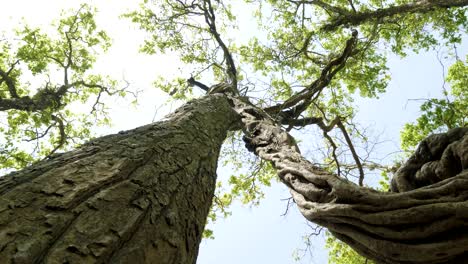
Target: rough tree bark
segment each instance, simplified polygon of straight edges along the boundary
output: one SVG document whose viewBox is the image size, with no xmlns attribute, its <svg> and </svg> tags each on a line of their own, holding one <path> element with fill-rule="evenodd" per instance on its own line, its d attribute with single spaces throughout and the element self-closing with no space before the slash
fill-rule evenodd
<svg viewBox="0 0 468 264">
<path fill-rule="evenodd" d="M 302 157 L 290 136 L 283 130 L 264 112 L 235 98 L 230 99 L 242 118 L 247 148 L 263 159 L 270 161 L 277 170 L 280 178 L 290 189 L 295 202 L 306 219 L 325 227 L 335 236 L 349 245 L 362 255 L 381 263 L 468 263 L 468 128 L 457 128 L 446 133 L 432 136 L 421 143 L 417 151 L 399 171 L 393 185 L 394 192 L 380 192 L 359 186 L 322 169 L 314 165 Z"/>
<path fill-rule="evenodd" d="M 264 111 L 231 95 L 215 94 L 193 101 L 176 111 L 168 120 L 92 141 L 75 151 L 62 154 L 0 179 L 0 263 L 132 263 L 137 260 L 141 263 L 195 263 L 202 232 L 214 191 L 216 165 L 220 147 L 229 129 L 243 127 L 247 148 L 263 159 L 272 162 L 280 178 L 291 190 L 294 199 L 304 216 L 311 221 L 328 228 L 331 233 L 351 246 L 361 254 L 380 263 L 468 263 L 468 128 L 462 128 L 426 140 L 398 174 L 393 190 L 402 192 L 383 193 L 359 186 L 313 165 L 301 156 L 292 138 Z"/>
<path fill-rule="evenodd" d="M 356 10 L 353 12 L 337 8 L 333 9 L 327 8 L 336 13 L 337 16 L 323 26 L 321 30 L 330 31 L 334 30 L 340 26 L 353 26 L 360 25 L 366 22 L 372 21 L 376 21 L 380 24 L 383 24 L 387 18 L 393 18 L 396 16 L 400 16 L 412 13 L 425 13 L 433 11 L 439 8 L 445 8 L 462 7 L 468 5 L 468 0 L 417 0 L 411 2 L 379 9 L 362 11 L 356 12 Z M 317 3 L 312 3 L 317 5 Z"/>
<path fill-rule="evenodd" d="M 61 154 L 22 170 L 0 178 L 0 263 L 136 263 L 165 263 L 195 264 L 205 223 L 215 188 L 217 162 L 220 148 L 230 126 L 238 121 L 238 115 L 233 111 L 223 95 L 213 95 L 187 103 L 164 121 L 117 134 L 103 137 L 87 143 L 77 150 Z"/>
</svg>

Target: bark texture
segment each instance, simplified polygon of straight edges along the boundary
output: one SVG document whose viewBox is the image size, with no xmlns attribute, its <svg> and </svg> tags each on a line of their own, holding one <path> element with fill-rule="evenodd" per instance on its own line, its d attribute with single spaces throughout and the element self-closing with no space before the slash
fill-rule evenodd
<svg viewBox="0 0 468 264">
<path fill-rule="evenodd" d="M 372 21 L 376 21 L 381 24 L 385 23 L 383 19 L 415 13 L 427 13 L 438 9 L 458 7 L 463 7 L 468 5 L 468 0 L 416 0 L 418 1 L 413 1 L 403 4 L 369 11 L 353 12 L 346 11 L 346 12 L 335 11 L 337 17 L 332 19 L 329 23 L 326 24 L 321 28 L 326 31 L 331 31 L 340 26 L 356 26 Z"/>
<path fill-rule="evenodd" d="M 397 172 L 392 181 L 391 187 L 393 192 L 401 192 L 413 190 L 422 187 L 427 186 L 445 179 L 455 176 L 468 168 L 468 128 L 455 128 L 446 133 L 436 134 L 432 135 L 421 141 L 416 151 L 408 160 Z"/>
<path fill-rule="evenodd" d="M 314 165 L 302 157 L 290 136 L 284 131 L 264 112 L 232 97 L 231 102 L 241 116 L 244 127 L 246 146 L 262 159 L 270 161 L 277 170 L 280 178 L 290 189 L 294 199 L 305 218 L 329 229 L 332 234 L 352 247 L 361 254 L 380 263 L 468 263 L 468 128 L 451 131 L 445 135 L 434 136 L 423 143 L 416 156 L 409 160 L 401 175 L 412 183 L 417 183 L 400 193 L 385 193 L 361 187 L 322 169 Z M 438 175 L 429 181 L 421 175 Z"/>
<path fill-rule="evenodd" d="M 223 95 L 210 95 L 199 100 L 195 100 L 180 108 L 164 121 L 94 140 L 73 151 L 61 154 L 20 171 L 0 178 L 0 263 L 174 263 L 195 263 L 203 230 L 215 188 L 217 161 L 221 145 L 231 124 L 236 122 L 238 117 Z"/>
</svg>

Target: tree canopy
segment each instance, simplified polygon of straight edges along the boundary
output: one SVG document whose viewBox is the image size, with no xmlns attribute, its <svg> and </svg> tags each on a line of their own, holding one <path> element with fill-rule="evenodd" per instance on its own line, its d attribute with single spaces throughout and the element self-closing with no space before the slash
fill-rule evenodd
<svg viewBox="0 0 468 264">
<path fill-rule="evenodd" d="M 0 148 L 0 169 L 22 168 L 35 160 L 54 154 L 58 150 L 77 145 L 90 137 L 92 133 L 90 129 L 96 123 L 109 124 L 105 106 L 102 102 L 103 97 L 109 95 L 125 96 L 126 87 L 109 77 L 93 73 L 92 68 L 97 56 L 108 49 L 111 41 L 105 32 L 99 29 L 94 20 L 95 9 L 84 3 L 78 9 L 62 14 L 62 18 L 54 23 L 55 32 L 48 32 L 33 26 L 23 25 L 0 41 L 0 109 L 4 114 L 5 125 L 0 128 L 2 138 Z M 87 104 L 86 110 L 79 110 L 78 104 Z"/>
<path fill-rule="evenodd" d="M 468 85 L 468 62 L 459 57 L 457 50 L 468 27 L 465 7 L 468 2 L 460 0 L 440 1 L 359 1 L 345 0 L 280 1 L 162 0 L 143 2 L 138 10 L 125 14 L 124 18 L 129 18 L 148 34 L 140 50 L 147 54 L 175 53 L 186 66 L 181 72 L 181 76 L 172 80 L 158 78 L 154 85 L 179 100 L 189 100 L 200 95 L 200 91 L 214 88 L 210 84 L 226 83 L 235 88 L 232 93 L 247 100 L 234 105 L 247 110 L 251 106 L 262 109 L 262 113 L 249 110 L 252 116 L 269 120 L 265 126 L 279 125 L 283 130 L 291 133 L 311 126 L 321 136 L 325 150 L 322 154 L 309 157 L 326 172 L 354 182 L 361 187 L 365 185 L 365 174 L 378 169 L 386 179 L 390 178 L 422 140 L 431 134 L 466 126 Z M 56 23 L 57 33 L 45 34 L 39 29 L 26 26 L 16 32 L 18 41 L 2 40 L 0 60 L 0 110 L 6 113 L 7 125 L 0 129 L 5 143 L 1 145 L 0 168 L 20 168 L 39 158 L 50 155 L 70 144 L 81 142 L 92 134 L 89 128 L 96 120 L 107 123 L 105 106 L 100 101 L 103 95 L 125 95 L 127 89 L 110 78 L 90 73 L 96 56 L 110 45 L 108 36 L 97 27 L 93 19 L 93 8 L 83 4 L 78 10 Z M 426 99 L 421 106 L 421 115 L 415 122 L 406 124 L 401 133 L 402 149 L 407 152 L 392 164 L 377 164 L 363 146 L 369 139 L 355 119 L 357 108 L 354 103 L 357 97 L 374 98 L 385 92 L 391 77 L 387 63 L 389 55 L 404 57 L 411 53 L 441 48 L 448 50 L 455 61 L 448 71 L 446 86 L 442 87 L 444 97 Z M 244 133 L 233 131 L 223 151 L 224 162 L 238 169 L 226 182 L 219 182 L 210 219 L 214 222 L 219 214 L 226 216 L 233 200 L 240 199 L 244 203 L 259 203 L 263 195 L 263 186 L 271 185 L 279 166 L 287 167 L 266 151 L 259 150 L 257 146 L 265 144 L 247 135 L 261 130 L 251 130 L 253 121 L 245 121 Z M 330 238 L 331 262 L 348 264 L 353 253 L 342 244 Z M 239 24 L 248 17 L 239 13 L 239 5 L 243 9 L 253 10 L 252 14 L 257 23 L 250 31 Z M 300 141 L 273 129 L 296 153 L 303 146 Z M 89 113 L 74 113 L 73 102 L 88 103 Z M 385 192 L 391 187 L 384 181 L 381 186 L 369 186 Z M 33 151 L 21 145 L 21 141 L 33 142 Z M 28 74 L 36 80 L 31 84 L 24 80 Z M 204 230 L 207 237 L 213 236 L 210 230 Z M 290 187 L 294 184 L 281 178 Z M 312 197 L 324 195 L 318 191 Z M 242 139 L 248 143 L 244 149 Z"/>
</svg>

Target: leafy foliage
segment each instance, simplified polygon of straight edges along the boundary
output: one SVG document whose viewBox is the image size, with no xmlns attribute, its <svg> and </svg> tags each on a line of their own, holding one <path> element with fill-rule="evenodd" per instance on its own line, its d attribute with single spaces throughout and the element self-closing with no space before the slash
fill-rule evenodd
<svg viewBox="0 0 468 264">
<path fill-rule="evenodd" d="M 468 119 L 468 68 L 467 64 L 468 60 L 464 62 L 457 60 L 450 68 L 448 72 L 447 80 L 450 85 L 449 91 L 444 90 L 444 98 L 437 98 L 427 99 L 420 107 L 421 115 L 415 122 L 406 124 L 404 128 L 401 132 L 402 149 L 409 151 L 413 150 L 422 139 L 433 133 L 442 132 L 455 127 L 463 127 L 467 125 Z"/>
<path fill-rule="evenodd" d="M 189 75 L 206 83 L 220 82 L 233 79 L 230 60 L 234 61 L 237 67 L 236 82 L 238 90 L 258 106 L 267 109 L 283 104 L 311 88 L 323 75 L 323 70 L 336 62 L 348 45 L 354 28 L 359 32 L 359 39 L 350 54 L 327 81 L 300 104 L 284 107 L 296 112 L 294 118 L 316 120 L 326 139 L 325 146 L 331 149 L 322 158 L 330 170 L 340 173 L 340 163 L 348 166 L 346 156 L 355 155 L 354 161 L 360 161 L 352 142 L 367 141 L 367 136 L 357 132 L 353 118 L 357 112 L 352 100 L 357 96 L 376 98 L 386 90 L 390 77 L 386 61 L 389 53 L 404 57 L 410 51 L 417 52 L 440 46 L 460 43 L 462 31 L 468 29 L 468 23 L 463 9 L 419 6 L 412 1 L 349 1 L 339 0 L 305 1 L 250 0 L 240 1 L 197 0 L 192 1 L 144 1 L 139 10 L 125 15 L 150 34 L 140 50 L 145 53 L 177 53 L 181 61 L 189 65 L 183 71 L 181 76 L 173 80 L 160 79 L 155 82 L 156 86 L 169 93 L 176 99 L 186 100 L 194 95 L 193 87 L 184 84 Z M 234 199 L 239 199 L 244 203 L 256 204 L 262 196 L 261 185 L 268 186 L 271 180 L 267 164 L 260 164 L 242 148 L 234 148 L 223 153 L 228 164 L 238 171 L 226 182 L 220 182 L 213 210 L 229 216 L 228 207 Z M 251 10 L 258 23 L 256 28 L 237 28 L 238 18 L 246 20 L 245 10 Z M 252 169 L 267 172 L 264 176 L 247 173 Z M 232 135 L 230 139 L 235 144 L 242 144 L 239 137 Z M 350 175 L 364 166 L 360 164 L 349 171 Z M 340 123 L 340 133 L 328 133 L 338 127 Z M 288 130 L 302 126 L 284 125 Z M 236 12 L 236 6 L 242 6 L 242 12 Z M 428 109 L 441 101 L 432 101 Z M 212 212 L 210 220 L 215 221 L 216 215 Z"/>
<path fill-rule="evenodd" d="M 211 69 L 211 75 L 207 75 L 209 79 L 220 82 L 226 77 L 222 75 L 223 69 L 223 57 L 221 51 L 217 46 L 216 41 L 212 38 L 209 27 L 205 21 L 203 8 L 206 8 L 206 3 L 195 1 L 192 3 L 185 3 L 185 1 L 172 1 L 168 0 L 158 1 L 149 1 L 145 0 L 141 5 L 139 10 L 123 15 L 139 25 L 141 29 L 151 33 L 142 46 L 141 51 L 147 54 L 175 53 L 180 61 L 193 67 L 192 75 L 198 78 L 201 73 Z M 187 77 L 183 78 L 178 77 L 172 80 L 167 80 L 167 78 L 158 78 L 154 83 L 155 86 L 171 94 L 177 99 L 188 99 L 192 93 L 192 88 L 186 85 L 186 81 Z M 221 33 L 226 30 L 226 25 L 233 21 L 235 18 L 230 10 L 230 4 L 219 3 L 211 5 L 218 16 L 216 18 L 219 23 L 215 25 Z M 173 87 L 179 87 L 176 91 Z"/>
<path fill-rule="evenodd" d="M 435 6 L 428 8 L 408 0 L 384 1 L 354 1 L 334 0 L 312 1 L 244 0 L 230 1 L 210 0 L 176 1 L 170 0 L 152 1 L 144 0 L 139 10 L 124 15 L 150 34 L 141 47 L 141 51 L 148 54 L 163 53 L 176 53 L 181 61 L 188 65 L 181 76 L 171 80 L 159 77 L 154 84 L 177 99 L 186 100 L 194 96 L 195 90 L 185 82 L 189 74 L 207 83 L 234 81 L 239 91 L 253 103 L 266 110 L 277 107 L 281 110 L 270 112 L 286 130 L 301 128 L 309 124 L 298 125 L 288 124 L 285 116 L 291 114 L 291 119 L 313 120 L 323 133 L 325 145 L 329 149 L 322 159 L 329 169 L 340 175 L 340 164 L 347 161 L 346 154 L 357 155 L 352 142 L 367 140 L 366 136 L 357 131 L 353 118 L 357 112 L 352 100 L 357 96 L 375 98 L 385 91 L 390 78 L 386 60 L 390 53 L 405 57 L 409 51 L 417 52 L 443 45 L 460 44 L 462 31 L 468 29 L 468 23 L 464 9 Z M 0 147 L 0 168 L 16 168 L 24 166 L 35 159 L 52 154 L 58 149 L 90 137 L 90 128 L 95 122 L 108 123 L 105 106 L 100 101 L 102 94 L 125 96 L 125 90 L 115 88 L 118 84 L 114 80 L 90 73 L 98 53 L 107 49 L 111 43 L 105 32 L 98 30 L 93 17 L 95 10 L 83 4 L 78 11 L 56 22 L 56 34 L 52 37 L 39 29 L 26 26 L 16 32 L 17 41 L 0 41 L 0 110 L 4 111 L 4 124 L 0 129 L 2 139 Z M 421 105 L 422 116 L 415 123 L 407 124 L 402 133 L 402 148 L 408 151 L 430 133 L 447 128 L 466 125 L 468 66 L 459 60 L 450 70 L 448 80 L 452 86 L 443 99 L 430 99 Z M 229 204 L 237 199 L 246 204 L 257 205 L 263 196 L 263 188 L 269 186 L 275 175 L 271 166 L 256 159 L 244 149 L 237 147 L 223 151 L 225 161 L 236 170 L 236 174 L 218 183 L 216 199 L 208 221 L 215 221 L 218 215 L 229 216 Z M 334 263 L 362 263 L 363 259 L 336 239 L 330 238 L 328 242 Z M 258 23 L 254 34 L 245 37 L 236 25 L 238 15 L 234 10 L 240 3 L 252 11 Z M 77 113 L 76 103 L 90 104 L 91 113 Z M 26 152 L 23 140 L 34 144 L 34 152 Z M 239 135 L 233 134 L 230 138 L 232 144 L 242 144 Z M 360 157 L 353 158 L 357 165 L 350 170 L 358 171 Z M 205 237 L 213 237 L 212 230 L 205 230 Z M 33 84 L 24 81 L 30 77 L 36 78 Z M 287 104 L 293 98 L 302 98 L 293 103 Z M 327 134 L 334 129 L 342 133 Z M 358 30 L 360 38 L 353 41 Z M 382 183 L 384 190 L 389 187 Z"/>
<path fill-rule="evenodd" d="M 90 128 L 97 124 L 110 124 L 102 98 L 106 95 L 116 95 L 125 96 L 125 90 L 116 88 L 118 83 L 108 77 L 92 74 L 92 68 L 98 54 L 107 50 L 110 45 L 110 40 L 106 33 L 98 28 L 94 19 L 95 9 L 83 3 L 79 9 L 62 14 L 62 18 L 54 23 L 55 32 L 46 32 L 42 29 L 26 25 L 16 30 L 14 38 L 0 41 L 0 98 L 0 110 L 4 112 L 0 129 L 0 169 L 21 168 L 35 160 L 51 154 L 61 148 L 65 148 L 71 144 L 78 144 L 92 135 Z M 89 108 L 79 107 L 83 104 Z"/>
<path fill-rule="evenodd" d="M 360 264 L 365 263 L 371 264 L 376 263 L 363 257 L 346 244 L 337 239 L 329 234 L 327 234 L 326 246 L 329 250 L 328 261 L 329 264 Z"/>
</svg>

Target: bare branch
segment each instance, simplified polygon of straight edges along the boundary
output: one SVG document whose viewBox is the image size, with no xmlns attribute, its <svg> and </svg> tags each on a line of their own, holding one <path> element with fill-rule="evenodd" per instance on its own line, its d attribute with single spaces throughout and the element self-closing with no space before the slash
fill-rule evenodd
<svg viewBox="0 0 468 264">
<path fill-rule="evenodd" d="M 352 154 L 354 160 L 356 164 L 359 171 L 359 186 L 363 186 L 364 174 L 363 166 L 362 165 L 359 157 L 357 153 L 349 135 L 345 127 L 341 121 L 340 119 L 337 123 L 338 128 L 341 130 L 343 135 Z"/>
<path fill-rule="evenodd" d="M 306 87 L 301 91 L 292 96 L 287 100 L 280 104 L 266 108 L 265 111 L 270 114 L 276 115 L 285 109 L 295 106 L 297 108 L 292 110 L 294 111 L 293 115 L 297 117 L 304 111 L 311 102 L 311 98 L 317 93 L 327 86 L 336 73 L 342 69 L 345 65 L 347 60 L 353 53 L 354 48 L 357 42 L 357 31 L 353 31 L 351 38 L 347 40 L 345 47 L 341 55 L 327 64 L 322 71 L 320 77 Z"/>
<path fill-rule="evenodd" d="M 202 83 L 197 81 L 192 77 L 188 78 L 190 79 L 187 79 L 188 84 L 193 87 L 194 86 L 196 86 L 200 88 L 206 92 L 210 91 L 209 90 L 209 87 L 206 85 Z"/>
<path fill-rule="evenodd" d="M 286 208 L 283 214 L 280 215 L 282 216 L 286 216 L 288 214 L 289 210 L 289 209 L 294 203 L 294 201 L 292 197 L 288 197 L 290 198 L 280 199 L 283 201 L 287 201 L 287 202 Z"/>
<path fill-rule="evenodd" d="M 332 156 L 337 168 L 337 175 L 340 176 L 341 176 L 341 166 L 337 156 L 336 152 L 338 148 L 336 144 L 330 136 L 326 131 L 323 131 L 323 134 L 324 136 L 332 147 Z"/>
<path fill-rule="evenodd" d="M 48 134 L 49 130 L 57 124 L 55 123 L 50 125 L 49 125 L 44 132 L 39 134 L 36 128 L 36 136 L 32 138 L 28 139 L 24 139 L 25 142 L 29 142 L 34 141 L 40 139 L 44 137 Z M 32 131 L 28 129 L 27 131 Z"/>
<path fill-rule="evenodd" d="M 311 0 L 307 1 L 305 0 L 297 1 L 291 0 L 287 0 L 288 2 L 293 3 L 297 5 L 310 4 L 318 6 L 328 12 L 332 12 L 336 14 L 337 15 L 343 15 L 345 16 L 349 14 L 350 12 L 347 10 L 343 8 L 331 5 L 322 1 L 318 0 Z"/>
<path fill-rule="evenodd" d="M 356 14 L 357 11 L 354 5 L 352 0 L 348 0 L 349 3 L 354 13 L 355 12 Z"/>
</svg>

